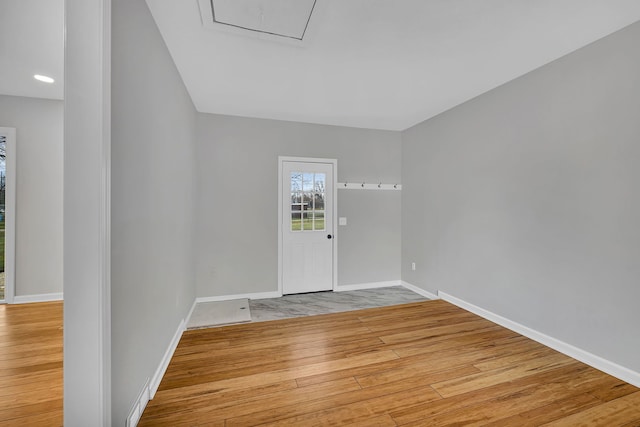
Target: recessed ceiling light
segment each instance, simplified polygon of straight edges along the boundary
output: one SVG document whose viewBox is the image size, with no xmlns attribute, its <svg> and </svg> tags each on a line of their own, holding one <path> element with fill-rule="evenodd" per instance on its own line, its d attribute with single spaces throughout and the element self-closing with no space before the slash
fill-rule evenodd
<svg viewBox="0 0 640 427">
<path fill-rule="evenodd" d="M 35 74 L 34 77 L 36 80 L 47 83 L 54 83 L 55 80 L 52 78 L 47 76 Z"/>
</svg>

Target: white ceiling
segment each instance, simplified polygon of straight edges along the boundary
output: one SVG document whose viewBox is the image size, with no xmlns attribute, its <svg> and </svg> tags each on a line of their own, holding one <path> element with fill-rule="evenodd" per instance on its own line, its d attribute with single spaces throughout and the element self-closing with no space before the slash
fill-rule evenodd
<svg viewBox="0 0 640 427">
<path fill-rule="evenodd" d="M 55 99 L 63 99 L 64 26 L 63 9 L 64 0 L 0 0 L 0 94 Z M 33 78 L 34 74 L 46 75 L 55 79 L 55 83 L 49 84 L 37 81 Z"/>
<path fill-rule="evenodd" d="M 403 130 L 626 26 L 640 20 L 640 0 L 317 0 L 303 43 L 289 40 L 279 41 L 254 32 L 233 31 L 202 22 L 201 5 L 211 4 L 209 0 L 146 0 L 198 110 L 204 112 L 379 129 Z M 59 99 L 63 97 L 63 0 L 0 0 L 0 94 Z M 267 22 L 278 22 L 278 16 L 273 14 L 274 2 L 285 6 L 293 0 L 233 0 L 242 4 L 244 19 L 258 16 L 252 7 L 261 7 Z M 33 80 L 33 74 L 48 74 L 57 80 L 53 86 Z M 230 0 L 219 3 L 231 11 L 234 6 Z"/>
<path fill-rule="evenodd" d="M 198 110 L 204 112 L 380 129 L 403 130 L 605 36 L 640 19 L 640 0 L 318 0 L 303 44 L 282 43 L 248 32 L 230 32 L 202 22 L 200 8 L 210 4 L 209 0 L 146 0 Z M 268 3 L 275 0 L 258 0 L 244 3 Z"/>
<path fill-rule="evenodd" d="M 201 2 L 201 7 L 210 8 L 215 11 L 215 15 L 212 12 L 212 22 L 214 17 L 216 22 L 248 30 L 257 31 L 302 40 L 316 0 L 208 0 L 205 3 Z"/>
</svg>

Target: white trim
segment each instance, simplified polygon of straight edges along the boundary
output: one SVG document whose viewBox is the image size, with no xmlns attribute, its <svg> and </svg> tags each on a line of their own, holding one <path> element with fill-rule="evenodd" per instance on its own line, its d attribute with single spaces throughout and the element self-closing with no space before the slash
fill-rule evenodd
<svg viewBox="0 0 640 427">
<path fill-rule="evenodd" d="M 333 289 L 335 289 L 338 283 L 338 235 L 337 231 L 338 227 L 338 191 L 337 187 L 338 165 L 337 159 L 301 157 L 279 156 L 278 159 L 278 293 L 280 294 L 274 297 L 283 296 L 283 274 L 282 267 L 283 261 L 282 220 L 282 205 L 283 199 L 282 189 L 283 181 L 282 183 L 283 162 L 322 163 L 333 164 L 333 222 L 332 220 L 333 228 L 332 232 L 333 238 Z M 272 298 L 273 296 L 263 298 Z"/>
<path fill-rule="evenodd" d="M 277 228 L 278 234 L 277 238 L 278 244 L 278 264 L 277 269 L 278 273 L 277 282 L 278 289 L 277 292 L 281 295 L 283 295 L 283 270 L 282 266 L 283 260 L 283 247 L 282 212 L 283 195 L 282 192 L 282 178 L 284 162 L 286 157 L 279 156 L 278 161 L 278 207 Z"/>
<path fill-rule="evenodd" d="M 636 372 L 598 356 L 552 337 L 477 306 L 443 292 L 439 290 L 438 295 L 444 300 L 518 333 L 573 358 L 635 386 L 640 388 L 640 373 Z"/>
<path fill-rule="evenodd" d="M 244 298 L 254 299 L 269 298 L 283 296 L 275 292 L 260 293 L 222 296 L 196 298 L 186 316 L 180 323 L 160 363 L 149 384 L 149 400 L 153 399 L 157 391 L 163 377 L 166 371 L 189 321 L 195 309 L 197 303 L 202 302 L 220 301 Z"/>
<path fill-rule="evenodd" d="M 187 325 L 188 325 L 191 317 L 195 309 L 197 303 L 199 302 L 195 298 L 190 309 L 187 315 L 184 320 L 184 324 Z M 186 329 L 186 326 L 185 327 Z"/>
<path fill-rule="evenodd" d="M 111 71 L 112 63 L 111 59 L 112 21 L 112 0 L 102 0 L 102 34 L 101 43 L 103 47 L 101 52 L 102 58 L 102 126 L 101 163 L 103 168 L 101 172 L 100 197 L 100 233 L 99 238 L 101 279 L 100 290 L 100 331 L 101 335 L 100 344 L 100 364 L 102 368 L 102 381 L 101 396 L 104 414 L 103 418 L 105 425 L 110 425 L 112 421 L 112 384 L 111 380 L 112 372 L 111 367 L 112 363 L 111 292 L 111 136 Z M 148 379 L 144 386 L 148 389 Z"/>
<path fill-rule="evenodd" d="M 200 297 L 196 298 L 196 303 L 213 302 L 233 300 L 246 298 L 252 300 L 275 298 L 281 297 L 282 293 L 279 291 L 270 291 L 272 292 L 253 293 L 228 295 L 205 297 Z"/>
<path fill-rule="evenodd" d="M 127 418 L 125 427 L 133 427 L 137 426 L 144 411 L 147 405 L 150 400 L 149 393 L 149 379 L 147 378 L 144 386 L 140 392 Z"/>
<path fill-rule="evenodd" d="M 15 248 L 16 206 L 16 165 L 17 163 L 16 128 L 0 127 L 0 132 L 6 136 L 5 158 L 6 176 L 5 209 L 5 263 L 4 267 L 5 273 L 5 293 L 3 301 L 9 304 L 14 303 L 15 291 Z"/>
<path fill-rule="evenodd" d="M 360 290 L 380 288 L 386 287 L 390 287 L 401 286 L 401 280 L 394 280 L 392 281 L 386 281 L 365 283 L 344 285 L 339 285 L 333 288 L 335 292 L 340 292 Z"/>
<path fill-rule="evenodd" d="M 150 400 L 154 398 L 155 394 L 166 371 L 186 327 L 186 323 L 184 318 L 180 323 L 155 373 L 150 382 L 149 387 L 150 394 L 149 395 Z"/>
<path fill-rule="evenodd" d="M 432 293 L 416 286 L 408 283 L 404 281 L 401 281 L 401 285 L 407 289 L 412 291 L 425 297 L 429 299 L 434 300 L 440 299 L 441 298 L 437 295 Z"/>
<path fill-rule="evenodd" d="M 49 293 L 47 294 L 41 294 L 25 295 L 15 296 L 13 300 L 13 304 L 35 303 L 40 302 L 58 301 L 63 300 L 63 293 Z"/>
<path fill-rule="evenodd" d="M 429 299 L 440 299 L 437 295 L 428 292 L 415 286 L 399 280 L 386 281 L 355 284 L 341 285 L 336 286 L 332 291 L 339 292 L 389 287 L 402 286 Z M 272 292 L 253 293 L 229 295 L 205 297 L 197 297 L 195 303 L 225 301 L 246 298 L 252 300 L 274 298 L 278 298 L 284 295 L 278 291 L 270 291 Z M 189 319 L 194 308 L 193 306 L 186 321 L 186 323 Z"/>
<path fill-rule="evenodd" d="M 339 237 L 337 232 L 339 219 L 338 216 L 338 190 L 337 186 L 338 168 L 338 163 L 337 159 L 332 159 L 333 167 L 333 213 L 332 224 L 333 228 L 332 232 L 333 236 L 333 285 L 334 290 L 338 283 L 338 239 Z"/>
<path fill-rule="evenodd" d="M 191 307 L 186 316 L 180 323 L 161 361 L 148 386 L 149 392 L 149 400 L 153 399 L 170 362 L 182 336 L 198 302 L 203 302 L 197 297 L 192 304 Z M 142 402 L 139 402 L 143 411 Z"/>
</svg>

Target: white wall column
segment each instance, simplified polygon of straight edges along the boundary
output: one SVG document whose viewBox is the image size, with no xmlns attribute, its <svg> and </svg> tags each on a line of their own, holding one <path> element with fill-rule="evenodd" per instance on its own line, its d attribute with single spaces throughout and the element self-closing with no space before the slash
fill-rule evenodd
<svg viewBox="0 0 640 427">
<path fill-rule="evenodd" d="M 111 0 L 65 0 L 65 90 L 64 145 L 64 411 L 64 426 L 107 426 L 111 425 L 110 366 L 110 140 L 110 68 Z"/>
</svg>

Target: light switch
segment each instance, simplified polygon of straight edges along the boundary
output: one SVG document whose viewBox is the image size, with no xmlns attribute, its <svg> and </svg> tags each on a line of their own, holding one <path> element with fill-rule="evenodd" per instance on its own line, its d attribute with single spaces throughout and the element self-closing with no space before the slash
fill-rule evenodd
<svg viewBox="0 0 640 427">
<path fill-rule="evenodd" d="M 347 224 L 347 218 L 345 217 L 339 217 L 339 225 L 342 226 L 346 226 Z"/>
</svg>

